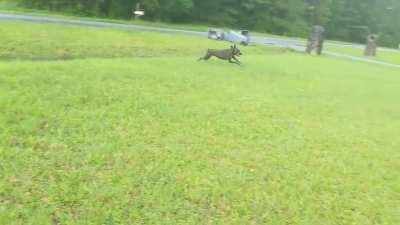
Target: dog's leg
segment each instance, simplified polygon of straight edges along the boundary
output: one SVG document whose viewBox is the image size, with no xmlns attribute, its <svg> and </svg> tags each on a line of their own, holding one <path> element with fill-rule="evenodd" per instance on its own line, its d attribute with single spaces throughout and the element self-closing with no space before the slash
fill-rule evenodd
<svg viewBox="0 0 400 225">
<path fill-rule="evenodd" d="M 231 63 L 232 63 L 236 64 L 240 66 L 240 63 L 235 61 L 232 61 L 232 59 L 227 60 Z"/>
<path fill-rule="evenodd" d="M 241 63 L 235 56 L 231 57 L 240 65 L 241 65 Z"/>
</svg>

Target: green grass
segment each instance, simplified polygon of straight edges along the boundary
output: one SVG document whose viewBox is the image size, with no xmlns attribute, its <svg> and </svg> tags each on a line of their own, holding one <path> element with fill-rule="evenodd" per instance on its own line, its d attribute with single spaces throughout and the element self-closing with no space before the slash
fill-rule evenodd
<svg viewBox="0 0 400 225">
<path fill-rule="evenodd" d="M 206 47 L 225 47 L 223 43 L 195 37 L 50 25 L 2 22 L 0 45 L 0 142 L 0 224 L 252 224 L 334 225 L 339 224 L 399 224 L 400 188 L 400 138 L 399 106 L 400 78 L 398 70 L 326 57 L 309 56 L 273 48 L 257 47 L 243 48 L 242 67 L 216 60 L 196 62 Z"/>
<path fill-rule="evenodd" d="M 138 57 L 173 56 L 185 56 L 189 55 L 195 59 L 204 54 L 207 48 L 225 48 L 229 47 L 229 43 L 225 42 L 218 42 L 199 37 L 178 36 L 168 34 L 160 35 L 155 33 L 122 31 L 118 31 L 110 29 L 99 29 L 82 27 L 66 26 L 61 29 L 56 25 L 51 25 L 29 24 L 29 26 L 18 22 L 3 22 L 0 28 L 1 37 L 0 44 L 0 59 L 8 60 L 17 59 L 45 60 L 48 59 L 72 59 L 94 57 L 108 58 L 115 57 Z M 269 47 L 256 47 L 252 46 L 247 48 L 250 54 L 262 54 L 266 51 L 275 51 L 280 52 L 281 50 Z"/>
<path fill-rule="evenodd" d="M 22 13 L 32 15 L 49 16 L 66 19 L 76 19 L 83 20 L 109 22 L 113 23 L 141 25 L 155 27 L 200 31 L 207 31 L 209 27 L 214 27 L 213 25 L 201 24 L 183 24 L 169 23 L 158 21 L 130 20 L 123 20 L 92 17 L 87 17 L 79 16 L 66 12 L 52 12 L 45 10 L 32 9 L 19 7 L 15 2 L 4 0 L 6 1 L 0 1 L 0 12 L 13 13 Z M 326 50 L 338 53 L 354 56 L 363 57 L 363 49 L 354 48 L 354 47 L 339 46 L 336 44 L 349 44 L 345 42 L 331 41 L 326 41 Z M 389 51 L 381 47 L 378 51 L 378 56 L 370 59 L 396 64 L 400 64 L 400 50 L 397 52 Z M 306 39 L 299 37 L 293 37 L 281 36 L 259 32 L 251 32 L 252 35 L 281 38 L 288 38 L 306 42 Z M 219 27 L 226 30 L 233 29 L 235 28 L 223 27 Z"/>
<path fill-rule="evenodd" d="M 369 57 L 372 59 L 378 60 L 380 61 L 387 62 L 400 65 L 400 50 L 396 52 L 394 51 L 389 51 L 385 49 L 379 48 L 378 48 L 376 57 Z M 326 46 L 326 50 L 334 52 L 342 53 L 343 54 L 361 57 L 364 57 L 364 49 L 351 47 L 339 46 L 327 44 Z"/>
</svg>

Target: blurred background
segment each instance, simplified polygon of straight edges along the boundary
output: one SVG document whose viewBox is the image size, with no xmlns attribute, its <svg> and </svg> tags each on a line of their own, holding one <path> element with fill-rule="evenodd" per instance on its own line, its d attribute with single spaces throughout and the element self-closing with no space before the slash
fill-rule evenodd
<svg viewBox="0 0 400 225">
<path fill-rule="evenodd" d="M 178 23 L 190 23 L 209 24 L 257 31 L 280 35 L 306 37 L 311 26 L 316 24 L 325 26 L 327 31 L 327 38 L 337 40 L 355 42 L 365 42 L 366 35 L 373 33 L 379 34 L 379 45 L 398 48 L 400 41 L 400 1 L 395 0 L 273 0 L 151 0 L 0 0 L 1 9 L 15 7 L 50 11 L 54 11 L 83 16 L 124 19 L 132 19 L 134 10 L 142 10 L 146 13 L 141 19 L 145 20 Z"/>
</svg>

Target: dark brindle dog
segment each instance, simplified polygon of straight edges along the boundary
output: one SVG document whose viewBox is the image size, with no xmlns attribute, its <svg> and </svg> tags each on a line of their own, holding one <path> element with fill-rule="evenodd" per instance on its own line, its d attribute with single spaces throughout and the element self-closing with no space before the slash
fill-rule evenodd
<svg viewBox="0 0 400 225">
<path fill-rule="evenodd" d="M 239 65 L 241 65 L 241 62 L 235 57 L 240 57 L 242 54 L 240 50 L 235 45 L 228 49 L 222 50 L 208 49 L 206 54 L 205 56 L 200 58 L 199 61 L 202 60 L 207 60 L 214 56 L 218 58 L 223 60 L 227 60 L 231 63 L 235 63 Z"/>
</svg>

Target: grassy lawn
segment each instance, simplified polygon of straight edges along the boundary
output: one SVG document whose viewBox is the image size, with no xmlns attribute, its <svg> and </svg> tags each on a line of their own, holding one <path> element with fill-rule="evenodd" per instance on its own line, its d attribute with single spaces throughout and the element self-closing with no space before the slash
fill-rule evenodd
<svg viewBox="0 0 400 225">
<path fill-rule="evenodd" d="M 195 62 L 207 47 L 223 48 L 226 44 L 196 37 L 90 28 L 10 22 L 0 22 L 0 224 L 172 224 L 206 224 L 335 225 L 339 224 L 386 225 L 400 224 L 400 117 L 400 81 L 399 70 L 333 58 L 310 56 L 274 48 L 254 46 L 243 48 L 242 67 L 216 60 Z"/>
<path fill-rule="evenodd" d="M 31 15 L 48 16 L 64 19 L 73 19 L 86 20 L 93 21 L 91 20 L 106 22 L 127 24 L 131 24 L 155 27 L 178 29 L 198 31 L 207 31 L 209 27 L 213 27 L 212 25 L 202 24 L 176 24 L 172 23 L 138 20 L 122 20 L 101 18 L 91 17 L 83 17 L 74 15 L 70 13 L 60 12 L 50 12 L 45 10 L 41 10 L 24 8 L 19 7 L 16 3 L 11 1 L 5 0 L 0 0 L 0 12 L 13 13 L 22 13 Z M 326 50 L 338 53 L 354 56 L 363 57 L 363 49 L 356 48 L 352 47 L 340 46 L 336 45 L 339 43 L 346 44 L 350 44 L 348 43 L 335 41 L 331 41 L 327 40 L 325 47 Z M 378 51 L 378 56 L 372 59 L 395 64 L 400 64 L 400 50 L 397 52 L 389 51 L 385 49 L 381 48 Z M 298 37 L 292 37 L 280 36 L 266 33 L 256 32 L 251 32 L 252 35 L 279 38 L 288 38 L 306 42 L 306 39 Z M 226 30 L 234 29 L 233 28 L 223 27 L 219 27 Z"/>
<path fill-rule="evenodd" d="M 389 51 L 381 48 L 378 48 L 376 57 L 371 57 L 371 59 L 375 59 L 381 61 L 387 62 L 400 65 L 400 50 L 396 51 L 398 52 L 393 51 Z M 351 47 L 342 46 L 330 45 L 328 42 L 325 49 L 329 51 L 336 52 L 348 55 L 356 56 L 360 57 L 364 57 L 364 49 Z"/>
</svg>

